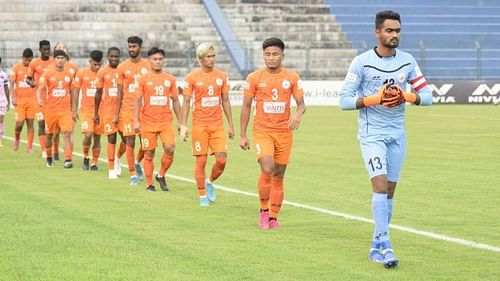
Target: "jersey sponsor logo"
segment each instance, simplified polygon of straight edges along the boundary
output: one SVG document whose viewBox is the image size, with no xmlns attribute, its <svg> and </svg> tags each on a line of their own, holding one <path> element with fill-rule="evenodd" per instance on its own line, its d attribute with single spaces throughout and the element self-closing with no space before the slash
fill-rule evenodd
<svg viewBox="0 0 500 281">
<path fill-rule="evenodd" d="M 282 87 L 285 89 L 289 89 L 291 84 L 290 81 L 286 80 L 283 80 L 282 83 Z"/>
<path fill-rule="evenodd" d="M 64 97 L 66 94 L 66 90 L 62 89 L 54 89 L 52 93 L 53 96 L 56 97 Z"/>
<path fill-rule="evenodd" d="M 96 89 L 87 89 L 86 92 L 86 96 L 91 97 L 95 97 L 96 91 Z"/>
<path fill-rule="evenodd" d="M 351 72 L 348 72 L 345 78 L 345 80 L 351 82 L 355 82 L 357 79 L 357 75 Z M 380 80 L 380 77 L 379 78 Z"/>
<path fill-rule="evenodd" d="M 201 106 L 204 107 L 214 107 L 219 105 L 219 97 L 217 96 L 213 96 L 211 97 L 202 97 L 201 102 Z"/>
<path fill-rule="evenodd" d="M 167 97 L 165 96 L 150 96 L 150 105 L 155 106 L 163 106 L 167 105 Z"/>
<path fill-rule="evenodd" d="M 272 114 L 280 114 L 285 112 L 286 108 L 286 102 L 264 102 L 263 105 L 263 110 L 265 113 Z"/>
<path fill-rule="evenodd" d="M 117 95 L 118 89 L 116 88 L 109 88 L 108 93 L 110 97 L 116 97 Z"/>
<path fill-rule="evenodd" d="M 196 81 L 196 86 L 203 86 L 204 85 L 203 81 L 198 81 L 197 83 Z"/>
<path fill-rule="evenodd" d="M 221 86 L 222 86 L 222 82 L 223 83 L 222 79 L 218 78 L 216 80 L 216 85 Z"/>
</svg>

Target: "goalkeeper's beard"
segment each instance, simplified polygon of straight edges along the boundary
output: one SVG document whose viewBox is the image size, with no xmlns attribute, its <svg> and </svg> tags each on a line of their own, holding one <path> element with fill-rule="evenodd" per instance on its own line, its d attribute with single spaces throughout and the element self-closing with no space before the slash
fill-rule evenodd
<svg viewBox="0 0 500 281">
<path fill-rule="evenodd" d="M 390 41 L 387 43 L 382 45 L 385 47 L 390 49 L 394 49 L 398 47 L 399 45 L 399 40 L 394 40 L 396 41 Z"/>
</svg>

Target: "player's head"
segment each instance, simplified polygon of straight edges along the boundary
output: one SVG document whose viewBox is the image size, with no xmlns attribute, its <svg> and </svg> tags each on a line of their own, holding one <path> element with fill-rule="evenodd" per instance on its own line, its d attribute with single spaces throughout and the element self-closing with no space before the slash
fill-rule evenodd
<svg viewBox="0 0 500 281">
<path fill-rule="evenodd" d="M 65 51 L 61 50 L 55 50 L 53 54 L 54 59 L 55 61 L 56 67 L 60 68 L 64 68 L 64 64 L 66 63 L 67 59 L 67 55 Z"/>
<path fill-rule="evenodd" d="M 115 68 L 118 66 L 120 59 L 120 49 L 117 47 L 110 47 L 107 52 L 107 57 L 109 65 L 111 68 Z"/>
<path fill-rule="evenodd" d="M 379 42 L 379 45 L 391 49 L 397 48 L 399 46 L 401 27 L 401 22 L 399 13 L 395 12 L 391 10 L 383 11 L 376 14 L 375 21 L 375 35 Z"/>
<path fill-rule="evenodd" d="M 214 67 L 215 63 L 215 59 L 216 53 L 214 45 L 210 43 L 202 43 L 197 47 L 196 51 L 196 55 L 198 60 L 200 64 L 203 68 L 211 69 Z"/>
<path fill-rule="evenodd" d="M 50 56 L 50 42 L 47 40 L 43 40 L 39 41 L 39 49 L 41 56 L 41 57 L 43 60 L 47 60 Z"/>
<path fill-rule="evenodd" d="M 151 65 L 151 69 L 156 72 L 162 71 L 164 65 L 165 59 L 164 61 L 165 54 L 164 50 L 157 47 L 152 47 L 148 52 L 147 54 Z"/>
<path fill-rule="evenodd" d="M 90 52 L 90 57 L 89 64 L 90 68 L 93 72 L 97 72 L 100 68 L 102 63 L 103 56 L 103 52 L 99 50 L 94 50 Z"/>
<path fill-rule="evenodd" d="M 22 57 L 22 64 L 27 67 L 32 60 L 34 56 L 33 50 L 31 48 L 27 48 L 23 50 Z"/>
<path fill-rule="evenodd" d="M 128 48 L 128 52 L 130 57 L 133 58 L 137 58 L 140 54 L 141 49 L 143 41 L 140 37 L 136 36 L 131 36 L 127 38 Z"/>
<path fill-rule="evenodd" d="M 64 43 L 59 42 L 54 45 L 54 53 L 57 50 L 61 50 L 65 52 L 67 60 L 69 60 L 69 54 L 67 49 Z"/>
<path fill-rule="evenodd" d="M 281 39 L 277 38 L 267 38 L 263 43 L 263 50 L 264 60 L 266 67 L 270 70 L 275 70 L 279 69 L 284 58 L 284 54 L 285 44 Z"/>
</svg>

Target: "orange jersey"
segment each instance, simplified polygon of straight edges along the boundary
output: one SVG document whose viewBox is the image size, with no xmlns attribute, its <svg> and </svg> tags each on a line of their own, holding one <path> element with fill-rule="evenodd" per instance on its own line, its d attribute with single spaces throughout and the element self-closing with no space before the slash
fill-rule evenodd
<svg viewBox="0 0 500 281">
<path fill-rule="evenodd" d="M 78 65 L 70 61 L 67 61 L 64 66 L 64 70 L 67 71 L 73 75 L 73 77 L 74 79 L 76 75 L 79 70 L 79 69 Z M 55 64 L 51 64 L 53 65 L 49 65 L 48 69 L 55 69 Z"/>
<path fill-rule="evenodd" d="M 139 78 L 149 72 L 150 65 L 148 61 L 142 58 L 139 62 L 132 62 L 130 58 L 118 65 L 118 70 L 123 87 L 123 94 L 121 108 L 121 112 L 128 112 L 133 114 L 133 110 L 135 102 L 136 94 L 136 90 L 138 86 Z"/>
<path fill-rule="evenodd" d="M 48 90 L 43 94 L 45 95 L 44 102 L 43 106 L 44 112 L 71 112 L 71 107 L 70 90 L 72 86 L 73 82 L 73 76 L 69 71 L 65 70 L 59 72 L 52 68 L 45 71 L 39 81 L 40 86 L 45 86 Z"/>
<path fill-rule="evenodd" d="M 178 91 L 175 77 L 167 73 L 163 72 L 159 73 L 150 72 L 139 79 L 139 86 L 137 90 L 137 96 L 143 96 L 143 105 L 141 113 L 140 111 L 141 123 L 141 127 L 155 125 L 167 123 L 171 123 L 173 119 L 172 116 L 172 111 L 170 107 L 172 97 L 178 97 Z"/>
<path fill-rule="evenodd" d="M 227 95 L 229 90 L 228 85 L 228 75 L 223 71 L 216 69 L 208 73 L 205 72 L 200 68 L 188 74 L 185 79 L 185 85 L 183 95 L 192 97 L 194 103 L 192 117 L 193 115 L 193 125 L 215 125 L 223 125 L 223 118 L 221 106 L 222 102 L 222 95 Z"/>
<path fill-rule="evenodd" d="M 118 84 L 120 84 L 120 77 L 117 68 L 112 68 L 108 65 L 99 70 L 97 74 L 97 88 L 102 88 L 103 90 L 99 109 L 99 113 L 102 113 L 114 115 L 116 110 L 116 99 L 118 91 Z"/>
<path fill-rule="evenodd" d="M 287 123 L 290 117 L 290 104 L 292 94 L 295 99 L 299 99 L 304 95 L 299 75 L 292 71 L 282 67 L 280 72 L 275 74 L 269 73 L 266 68 L 262 68 L 248 75 L 246 88 L 244 91 L 244 96 L 254 98 L 256 102 L 256 113 L 253 128 L 254 130 L 268 132 L 285 132 L 290 130 Z"/>
<path fill-rule="evenodd" d="M 42 75 L 47 69 L 50 65 L 54 63 L 54 59 L 51 57 L 47 60 L 43 60 L 40 58 L 34 59 L 30 62 L 29 67 L 31 70 L 33 76 L 33 80 L 36 86 L 38 86 L 39 82 L 39 80 Z"/>
<path fill-rule="evenodd" d="M 87 113 L 94 114 L 95 96 L 97 85 L 97 73 L 92 71 L 89 67 L 83 69 L 78 72 L 74 80 L 73 87 L 79 89 L 81 94 L 81 101 L 80 108 L 82 113 Z"/>
<path fill-rule="evenodd" d="M 29 86 L 26 82 L 26 78 L 32 76 L 32 72 L 29 66 L 25 66 L 21 63 L 15 65 L 11 68 L 10 75 L 10 79 L 14 84 L 14 94 L 18 103 L 22 103 L 25 101 L 34 101 L 36 94 L 35 90 Z"/>
</svg>

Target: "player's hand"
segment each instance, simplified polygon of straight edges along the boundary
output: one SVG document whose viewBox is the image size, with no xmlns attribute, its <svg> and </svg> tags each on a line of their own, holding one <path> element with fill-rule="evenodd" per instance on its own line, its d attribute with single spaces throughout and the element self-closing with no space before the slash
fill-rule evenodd
<svg viewBox="0 0 500 281">
<path fill-rule="evenodd" d="M 118 125 L 118 120 L 119 120 L 118 116 L 114 116 L 112 120 L 112 122 L 116 125 Z"/>
<path fill-rule="evenodd" d="M 137 134 L 141 133 L 140 132 L 140 123 L 138 121 L 134 121 L 134 132 Z"/>
<path fill-rule="evenodd" d="M 77 122 L 79 118 L 78 113 L 73 113 L 72 116 L 73 121 L 76 122 Z"/>
<path fill-rule="evenodd" d="M 179 135 L 181 139 L 181 140 L 186 141 L 187 141 L 188 136 L 187 127 L 184 125 L 180 125 L 179 128 Z"/>
<path fill-rule="evenodd" d="M 233 140 L 235 135 L 234 131 L 234 127 L 232 126 L 229 127 L 228 136 L 230 140 Z"/>
<path fill-rule="evenodd" d="M 37 97 L 37 103 L 38 107 L 40 107 L 41 108 L 43 104 L 43 103 L 42 99 Z"/>
<path fill-rule="evenodd" d="M 100 121 L 99 117 L 100 116 L 96 115 L 94 117 L 94 124 L 98 125 Z"/>
<path fill-rule="evenodd" d="M 369 96 L 363 98 L 363 103 L 365 107 L 371 106 L 378 105 L 382 104 L 382 100 L 384 93 L 388 86 L 388 84 L 384 84 L 379 90 L 376 94 Z"/>
<path fill-rule="evenodd" d="M 240 144 L 239 144 L 241 149 L 245 150 L 249 150 L 250 149 L 250 145 L 247 137 L 240 137 Z"/>
<path fill-rule="evenodd" d="M 288 127 L 292 130 L 294 130 L 298 129 L 301 120 L 302 114 L 299 112 L 295 112 L 290 118 L 287 123 L 288 123 Z"/>
<path fill-rule="evenodd" d="M 404 100 L 403 93 L 400 87 L 396 85 L 393 85 L 386 87 L 381 101 L 382 105 L 387 106 L 385 107 L 392 108 L 398 106 L 402 103 L 404 102 Z"/>
<path fill-rule="evenodd" d="M 35 86 L 33 79 L 30 77 L 26 77 L 25 82 L 25 83 L 31 87 L 32 88 L 36 87 Z"/>
</svg>

